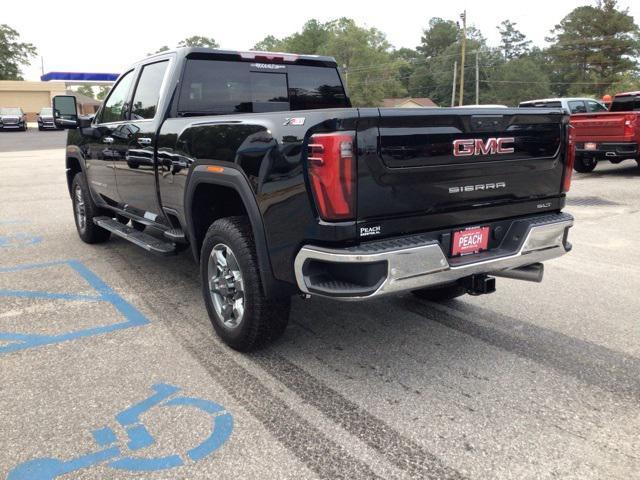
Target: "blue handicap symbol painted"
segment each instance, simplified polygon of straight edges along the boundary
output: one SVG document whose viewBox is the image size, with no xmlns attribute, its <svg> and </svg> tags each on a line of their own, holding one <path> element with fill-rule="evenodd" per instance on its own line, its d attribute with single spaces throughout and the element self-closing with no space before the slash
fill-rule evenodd
<svg viewBox="0 0 640 480">
<path fill-rule="evenodd" d="M 27 461 L 17 466 L 9 473 L 7 480 L 52 480 L 59 476 L 100 464 L 116 469 L 137 472 L 164 470 L 181 466 L 190 461 L 195 462 L 203 459 L 221 447 L 230 438 L 233 428 L 233 417 L 221 405 L 208 400 L 185 396 L 174 396 L 181 388 L 165 384 L 157 384 L 152 386 L 154 393 L 144 400 L 129 407 L 116 415 L 115 420 L 125 431 L 128 438 L 127 442 L 119 442 L 114 430 L 109 427 L 100 428 L 93 431 L 93 438 L 99 449 L 79 456 L 70 460 L 63 460 L 52 458 L 40 458 Z M 159 457 L 144 457 L 131 454 L 154 444 L 155 440 L 140 420 L 140 416 L 155 407 L 173 407 L 182 406 L 192 407 L 208 414 L 211 419 L 211 434 L 198 445 L 183 452 Z"/>
<path fill-rule="evenodd" d="M 14 233 L 16 234 L 4 235 L 0 236 L 0 248 L 15 247 L 20 247 L 32 245 L 42 242 L 42 237 L 25 233 Z"/>
<path fill-rule="evenodd" d="M 73 260 L 64 260 L 46 263 L 22 265 L 11 267 L 0 267 L 0 274 L 60 266 L 69 266 L 77 273 L 96 291 L 96 295 L 89 295 L 70 293 L 57 293 L 35 290 L 22 290 L 0 289 L 0 297 L 10 297 L 92 302 L 105 302 L 110 304 L 125 318 L 122 322 L 76 330 L 56 335 L 46 335 L 26 333 L 0 332 L 0 342 L 7 343 L 0 346 L 0 354 L 92 336 L 147 324 L 149 320 L 139 311 L 114 291 L 99 277 L 80 262 Z"/>
</svg>

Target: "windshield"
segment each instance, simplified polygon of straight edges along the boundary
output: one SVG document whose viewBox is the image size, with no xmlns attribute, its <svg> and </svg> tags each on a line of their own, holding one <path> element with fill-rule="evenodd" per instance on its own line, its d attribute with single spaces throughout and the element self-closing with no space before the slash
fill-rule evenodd
<svg viewBox="0 0 640 480">
<path fill-rule="evenodd" d="M 22 111 L 18 108 L 0 108 L 0 115 L 22 115 Z"/>
<path fill-rule="evenodd" d="M 52 108 L 42 108 L 40 112 L 40 115 L 43 116 L 48 115 L 46 116 L 51 116 L 52 114 Z"/>
</svg>

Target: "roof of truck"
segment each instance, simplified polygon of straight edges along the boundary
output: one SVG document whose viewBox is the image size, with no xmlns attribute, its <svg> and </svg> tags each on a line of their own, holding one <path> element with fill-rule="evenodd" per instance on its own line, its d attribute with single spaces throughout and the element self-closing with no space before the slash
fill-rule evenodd
<svg viewBox="0 0 640 480">
<path fill-rule="evenodd" d="M 592 98 L 588 97 L 558 97 L 554 98 L 550 98 L 531 100 L 520 102 L 520 104 L 527 103 L 549 102 L 556 101 L 556 102 L 561 101 L 572 101 L 593 100 L 598 102 L 602 101 Z"/>
<path fill-rule="evenodd" d="M 293 53 L 244 50 L 230 50 L 214 49 L 199 47 L 182 47 L 176 49 L 159 52 L 148 57 L 160 56 L 172 53 L 178 53 L 187 56 L 193 54 L 206 54 L 217 55 L 223 57 L 234 56 L 238 56 L 242 59 L 249 60 L 255 59 L 256 61 L 280 63 L 294 63 L 301 60 L 307 63 L 311 62 L 316 63 L 337 65 L 336 61 L 333 57 L 327 56 L 299 54 Z"/>
<path fill-rule="evenodd" d="M 621 96 L 627 96 L 640 95 L 640 91 L 628 91 L 630 92 L 626 92 L 618 93 L 614 96 L 616 97 Z"/>
</svg>

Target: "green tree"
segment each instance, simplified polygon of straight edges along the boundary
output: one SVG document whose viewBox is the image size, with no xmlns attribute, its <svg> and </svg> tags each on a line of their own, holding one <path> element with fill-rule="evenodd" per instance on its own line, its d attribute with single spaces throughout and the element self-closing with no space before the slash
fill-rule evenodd
<svg viewBox="0 0 640 480">
<path fill-rule="evenodd" d="M 376 106 L 381 104 L 383 97 L 402 96 L 406 94 L 406 90 L 398 79 L 400 67 L 407 64 L 405 60 L 395 55 L 384 34 L 377 29 L 358 26 L 353 19 L 342 18 L 321 24 L 318 20 L 309 20 L 300 31 L 281 39 L 269 35 L 253 46 L 254 50 L 271 50 L 303 54 L 316 54 L 333 56 L 343 71 L 353 105 L 364 106 Z"/>
<path fill-rule="evenodd" d="M 526 56 L 508 61 L 491 70 L 488 78 L 481 83 L 481 90 L 486 92 L 484 97 L 485 101 L 513 106 L 517 106 L 520 101 L 549 97 L 551 93 L 549 78 L 541 69 L 537 60 Z"/>
<path fill-rule="evenodd" d="M 304 24 L 302 30 L 282 39 L 278 39 L 271 35 L 267 36 L 253 47 L 253 50 L 270 51 L 280 51 L 303 54 L 317 54 L 328 39 L 331 34 L 329 23 L 322 23 L 315 19 L 311 19 Z"/>
<path fill-rule="evenodd" d="M 277 39 L 274 35 L 269 35 L 257 43 L 252 47 L 252 50 L 259 51 L 277 51 L 282 50 L 283 42 L 285 40 Z"/>
<path fill-rule="evenodd" d="M 459 34 L 459 27 L 456 22 L 449 20 L 445 20 L 438 17 L 434 17 L 429 20 L 429 24 L 427 28 L 423 30 L 423 34 L 421 40 L 421 45 L 417 46 L 417 51 L 421 53 L 428 58 L 436 57 L 444 52 L 447 48 L 458 40 Z"/>
<path fill-rule="evenodd" d="M 398 67 L 398 80 L 405 90 L 409 91 L 410 80 L 423 58 L 423 56 L 416 50 L 408 48 L 400 48 L 392 52 L 391 56 L 393 60 L 397 61 Z"/>
<path fill-rule="evenodd" d="M 460 77 L 462 30 L 454 22 L 450 22 L 457 27 L 457 39 L 444 49 L 436 48 L 428 50 L 438 54 L 425 58 L 416 65 L 415 70 L 409 81 L 409 94 L 414 97 L 429 97 L 436 103 L 440 105 L 451 105 L 451 99 L 454 65 L 457 61 L 457 79 L 455 104 L 458 104 L 459 81 Z M 467 33 L 465 60 L 464 104 L 475 104 L 475 63 L 477 51 L 479 63 L 483 68 L 480 69 L 480 82 L 487 80 L 489 74 L 485 66 L 491 67 L 502 62 L 501 55 L 496 51 L 488 48 L 484 37 L 479 30 L 472 26 L 467 26 Z M 480 83 L 480 101 L 485 101 L 490 92 L 487 84 Z M 426 51 L 423 45 L 422 51 Z"/>
<path fill-rule="evenodd" d="M 582 6 L 575 9 L 562 19 L 560 23 L 551 31 L 552 35 L 548 39 L 552 44 L 545 53 L 549 56 L 552 66 L 551 78 L 556 86 L 556 94 L 566 94 L 587 89 L 599 96 L 610 88 L 612 84 L 620 81 L 626 72 L 637 70 L 636 58 L 640 52 L 639 29 L 627 9 L 619 9 L 616 0 L 601 0 L 594 6 Z"/>
<path fill-rule="evenodd" d="M 500 44 L 500 48 L 506 61 L 515 58 L 519 58 L 528 53 L 529 53 L 532 41 L 527 40 L 525 35 L 516 28 L 516 23 L 509 20 L 504 20 L 497 28 L 501 37 Z"/>
<path fill-rule="evenodd" d="M 219 48 L 219 45 L 214 38 L 194 35 L 186 38 L 182 40 L 178 43 L 177 47 L 201 47 L 215 49 Z"/>
<path fill-rule="evenodd" d="M 345 70 L 350 96 L 354 105 L 361 106 L 380 106 L 384 97 L 397 97 L 406 95 L 406 91 L 398 80 L 398 72 L 403 60 L 394 60 L 391 51 L 391 46 L 382 32 L 374 28 L 367 28 L 358 26 L 353 19 L 341 18 L 328 24 L 330 34 L 325 44 L 319 49 L 319 53 L 334 56 L 336 60 Z"/>
<path fill-rule="evenodd" d="M 35 56 L 37 52 L 35 46 L 29 43 L 19 41 L 20 33 L 3 23 L 0 27 L 0 80 L 22 80 L 21 67 L 29 64 L 31 58 Z"/>
<path fill-rule="evenodd" d="M 147 56 L 149 56 L 153 55 L 167 51 L 171 50 L 170 49 L 167 45 L 163 45 L 154 52 L 147 53 Z"/>
<path fill-rule="evenodd" d="M 98 100 L 103 101 L 109 93 L 111 89 L 111 86 L 104 85 L 99 87 L 99 90 L 96 96 L 97 101 Z"/>
<path fill-rule="evenodd" d="M 77 88 L 77 92 L 91 98 L 95 98 L 95 94 L 92 87 L 88 85 L 82 85 Z"/>
</svg>

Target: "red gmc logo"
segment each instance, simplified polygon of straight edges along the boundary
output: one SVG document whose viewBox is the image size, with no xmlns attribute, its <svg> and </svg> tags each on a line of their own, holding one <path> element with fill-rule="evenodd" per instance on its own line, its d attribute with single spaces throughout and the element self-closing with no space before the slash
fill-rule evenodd
<svg viewBox="0 0 640 480">
<path fill-rule="evenodd" d="M 458 139 L 453 142 L 453 155 L 457 157 L 462 156 L 473 156 L 495 154 L 503 154 L 514 153 L 514 149 L 513 146 L 508 147 L 505 145 L 512 144 L 516 141 L 512 136 L 507 138 L 488 138 L 486 141 L 482 139 Z"/>
</svg>

